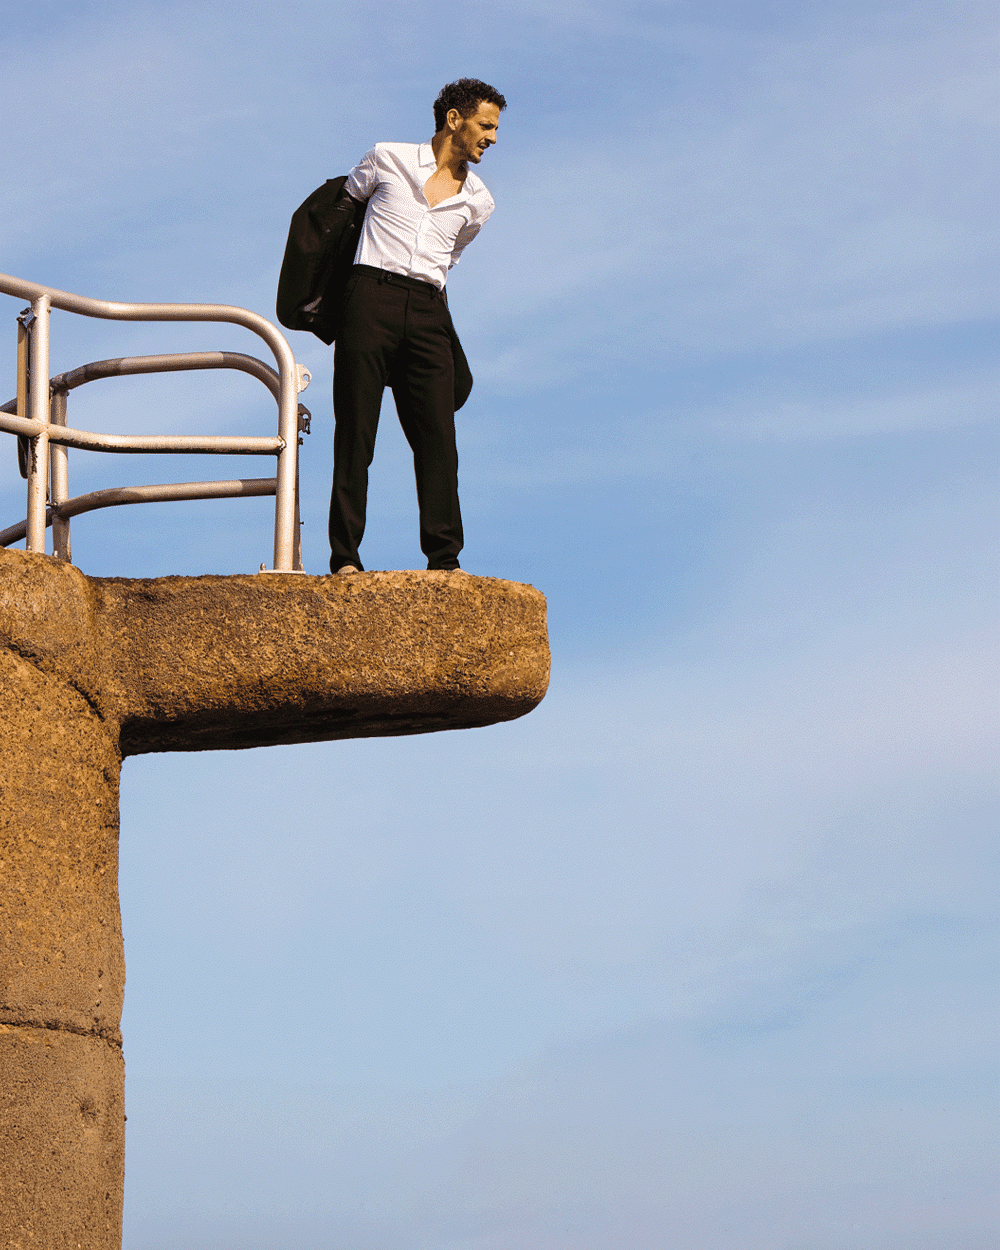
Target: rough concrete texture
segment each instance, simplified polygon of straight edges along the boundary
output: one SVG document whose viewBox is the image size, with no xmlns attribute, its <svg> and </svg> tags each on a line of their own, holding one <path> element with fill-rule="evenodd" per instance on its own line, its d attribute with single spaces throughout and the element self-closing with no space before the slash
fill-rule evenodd
<svg viewBox="0 0 1000 1250">
<path fill-rule="evenodd" d="M 93 580 L 95 610 L 101 621 L 100 647 L 107 676 L 105 691 L 122 722 L 122 753 L 252 746 L 366 736 L 388 736 L 485 725 L 522 716 L 542 699 L 549 677 L 544 597 L 529 586 L 455 573 L 386 572 L 337 577 L 270 575 L 218 578 L 169 578 L 152 581 Z"/>
<path fill-rule="evenodd" d="M 125 975 L 117 893 L 119 755 L 116 727 L 105 724 L 79 689 L 53 667 L 0 648 L 3 703 L 0 718 L 0 1134 L 0 1244 L 4 1247 L 117 1247 L 120 1242 L 122 1162 L 124 1148 L 123 1067 L 119 1029 Z"/>
<path fill-rule="evenodd" d="M 543 698 L 549 674 L 544 598 L 529 586 L 457 573 L 367 573 L 345 578 L 269 575 L 146 580 L 92 579 L 52 557 L 0 550 L 0 1023 L 0 1248 L 119 1250 L 124 1148 L 123 1067 L 119 1026 L 125 975 L 117 894 L 118 782 L 122 757 L 152 751 L 229 748 L 480 726 L 523 715 Z"/>
<path fill-rule="evenodd" d="M 116 1250 L 121 1244 L 122 1183 L 124 1162 L 124 1064 L 121 1048 L 98 1038 L 51 1028 L 0 1025 L 0 1244 L 7 1250 Z"/>
</svg>

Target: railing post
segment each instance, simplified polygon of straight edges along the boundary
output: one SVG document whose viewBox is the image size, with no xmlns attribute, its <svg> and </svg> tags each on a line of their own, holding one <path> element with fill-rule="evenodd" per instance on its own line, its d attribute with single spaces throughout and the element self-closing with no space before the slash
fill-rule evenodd
<svg viewBox="0 0 1000 1250">
<path fill-rule="evenodd" d="M 273 565 L 275 571 L 292 572 L 295 566 L 295 549 L 298 434 L 298 399 L 299 377 L 294 358 L 285 344 L 285 351 L 278 356 L 279 372 L 279 435 L 284 441 L 284 446 L 277 455 L 275 517 Z"/>
<path fill-rule="evenodd" d="M 68 478 L 68 447 L 53 442 L 50 446 L 50 494 L 53 509 L 69 499 Z M 60 560 L 71 561 L 70 519 L 52 515 L 53 555 Z M 58 391 L 52 394 L 50 404 L 51 424 L 64 427 L 67 423 L 67 392 Z"/>
<path fill-rule="evenodd" d="M 51 302 L 49 294 L 42 294 L 32 300 L 33 319 L 30 329 L 30 363 L 29 418 L 47 427 L 49 423 L 49 331 Z M 46 513 L 49 459 L 48 429 L 32 438 L 28 458 L 27 517 L 26 551 L 45 553 Z"/>
</svg>

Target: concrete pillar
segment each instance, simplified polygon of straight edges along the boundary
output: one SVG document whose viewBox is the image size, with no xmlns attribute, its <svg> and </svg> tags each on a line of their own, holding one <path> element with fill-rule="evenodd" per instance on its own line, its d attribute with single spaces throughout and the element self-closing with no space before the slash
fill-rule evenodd
<svg viewBox="0 0 1000 1250">
<path fill-rule="evenodd" d="M 7 1250 L 116 1249 L 120 1246 L 124 1147 L 124 1069 L 119 1028 L 124 984 L 124 964 L 117 892 L 119 758 L 116 725 L 110 730 L 84 696 L 62 676 L 10 651 L 0 651 L 0 679 L 5 707 L 0 722 L 0 1140 L 0 1244 Z"/>
</svg>

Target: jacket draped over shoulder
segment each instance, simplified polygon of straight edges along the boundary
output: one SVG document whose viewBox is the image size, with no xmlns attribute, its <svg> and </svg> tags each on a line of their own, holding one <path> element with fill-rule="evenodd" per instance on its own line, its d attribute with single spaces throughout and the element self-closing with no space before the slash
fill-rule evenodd
<svg viewBox="0 0 1000 1250">
<path fill-rule="evenodd" d="M 339 330 L 345 288 L 359 244 L 366 206 L 346 193 L 347 176 L 327 180 L 293 213 L 278 283 L 276 310 L 279 323 L 289 329 L 310 331 L 328 345 L 334 342 Z M 463 405 L 471 392 L 473 381 L 467 360 L 449 316 L 455 377 L 455 410 Z"/>
</svg>

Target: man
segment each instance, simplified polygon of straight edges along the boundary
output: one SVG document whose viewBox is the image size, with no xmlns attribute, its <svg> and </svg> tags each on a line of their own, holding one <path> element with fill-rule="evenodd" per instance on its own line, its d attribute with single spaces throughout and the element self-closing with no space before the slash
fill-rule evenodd
<svg viewBox="0 0 1000 1250">
<path fill-rule="evenodd" d="M 378 143 L 349 173 L 345 191 L 367 207 L 355 262 L 346 286 L 334 362 L 334 472 L 330 514 L 331 571 L 345 576 L 364 569 L 358 551 L 365 527 L 368 480 L 384 387 L 390 384 L 404 433 L 413 451 L 420 519 L 420 544 L 429 569 L 458 570 L 463 534 L 457 487 L 454 334 L 444 292 L 448 273 L 493 211 L 494 202 L 480 178 L 470 169 L 496 141 L 500 112 L 507 106 L 503 95 L 477 79 L 461 79 L 443 88 L 434 104 L 435 132 L 429 144 Z"/>
</svg>

